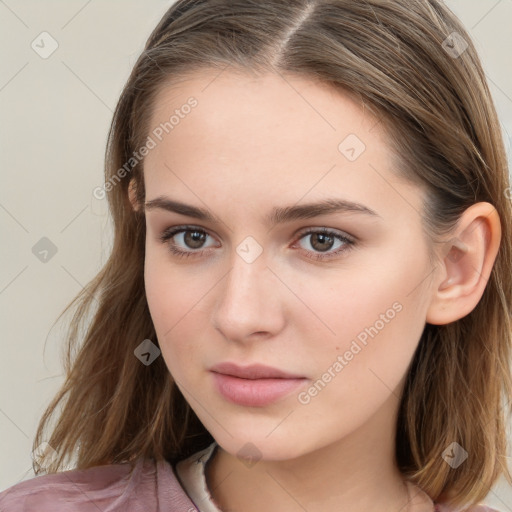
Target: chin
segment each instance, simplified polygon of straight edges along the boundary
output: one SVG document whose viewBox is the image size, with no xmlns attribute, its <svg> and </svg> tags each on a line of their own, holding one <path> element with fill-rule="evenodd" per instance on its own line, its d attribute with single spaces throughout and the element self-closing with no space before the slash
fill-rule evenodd
<svg viewBox="0 0 512 512">
<path fill-rule="evenodd" d="M 253 435 L 249 435 L 246 433 L 238 435 L 234 432 L 230 431 L 233 435 L 233 437 L 224 432 L 218 436 L 214 436 L 215 440 L 221 446 L 224 451 L 246 463 L 248 467 L 260 460 L 271 461 L 283 461 L 293 459 L 304 454 L 306 448 L 303 443 L 304 440 L 290 435 L 284 430 L 281 436 L 272 434 L 267 437 L 269 430 Z"/>
</svg>

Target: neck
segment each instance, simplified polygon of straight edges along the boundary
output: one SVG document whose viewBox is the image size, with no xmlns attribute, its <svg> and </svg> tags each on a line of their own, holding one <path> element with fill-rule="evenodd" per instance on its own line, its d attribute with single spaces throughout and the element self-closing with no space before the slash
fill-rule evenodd
<svg viewBox="0 0 512 512">
<path fill-rule="evenodd" d="M 331 444 L 308 450 L 294 458 L 285 460 L 261 460 L 249 467 L 241 460 L 218 446 L 215 454 L 206 467 L 206 481 L 211 494 L 218 507 L 224 512 L 260 512 L 264 510 L 278 510 L 282 512 L 337 512 L 342 511 L 353 512 L 433 512 L 433 501 L 417 487 L 406 483 L 395 462 L 394 443 L 395 422 L 388 408 L 382 408 L 373 419 L 347 436 Z"/>
</svg>

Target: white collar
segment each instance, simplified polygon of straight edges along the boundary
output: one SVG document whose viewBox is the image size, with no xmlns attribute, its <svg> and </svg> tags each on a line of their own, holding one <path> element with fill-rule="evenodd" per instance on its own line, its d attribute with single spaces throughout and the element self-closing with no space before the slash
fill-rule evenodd
<svg viewBox="0 0 512 512">
<path fill-rule="evenodd" d="M 199 511 L 200 512 L 222 512 L 214 502 L 207 486 L 205 474 L 205 466 L 214 454 L 218 445 L 215 441 L 206 448 L 177 463 L 176 466 L 176 473 L 184 489 Z"/>
</svg>

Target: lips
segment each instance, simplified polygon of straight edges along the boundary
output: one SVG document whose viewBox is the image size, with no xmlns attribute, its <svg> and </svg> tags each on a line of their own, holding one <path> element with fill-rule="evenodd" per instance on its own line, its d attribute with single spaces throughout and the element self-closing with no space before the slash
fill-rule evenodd
<svg viewBox="0 0 512 512">
<path fill-rule="evenodd" d="M 283 398 L 299 388 L 308 380 L 304 377 L 274 368 L 258 364 L 242 367 L 232 363 L 222 363 L 214 366 L 210 369 L 214 384 L 218 392 L 227 400 L 238 405 L 252 407 L 264 407 Z"/>
<path fill-rule="evenodd" d="M 271 367 L 259 364 L 255 364 L 243 367 L 233 363 L 225 362 L 213 366 L 210 370 L 214 372 L 245 379 L 276 379 L 280 378 L 285 379 L 293 379 L 304 378 L 304 376 L 288 373 L 276 368 Z"/>
</svg>

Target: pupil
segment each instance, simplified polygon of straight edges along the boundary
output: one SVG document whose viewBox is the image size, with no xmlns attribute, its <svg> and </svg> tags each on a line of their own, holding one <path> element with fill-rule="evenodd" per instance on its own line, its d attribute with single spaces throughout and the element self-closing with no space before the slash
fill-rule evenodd
<svg viewBox="0 0 512 512">
<path fill-rule="evenodd" d="M 324 245 L 324 247 L 314 247 L 320 250 L 327 250 L 331 248 L 329 247 L 325 247 L 326 241 L 331 241 L 330 245 L 332 245 L 332 236 L 326 235 L 321 233 L 317 233 L 316 236 L 320 241 L 321 242 L 319 243 Z M 315 246 L 315 244 L 312 245 Z"/>
<path fill-rule="evenodd" d="M 187 245 L 192 245 L 192 248 L 196 248 L 200 247 L 201 243 L 203 242 L 204 234 L 196 231 L 192 231 L 194 232 L 188 232 L 186 235 L 186 241 Z"/>
</svg>

